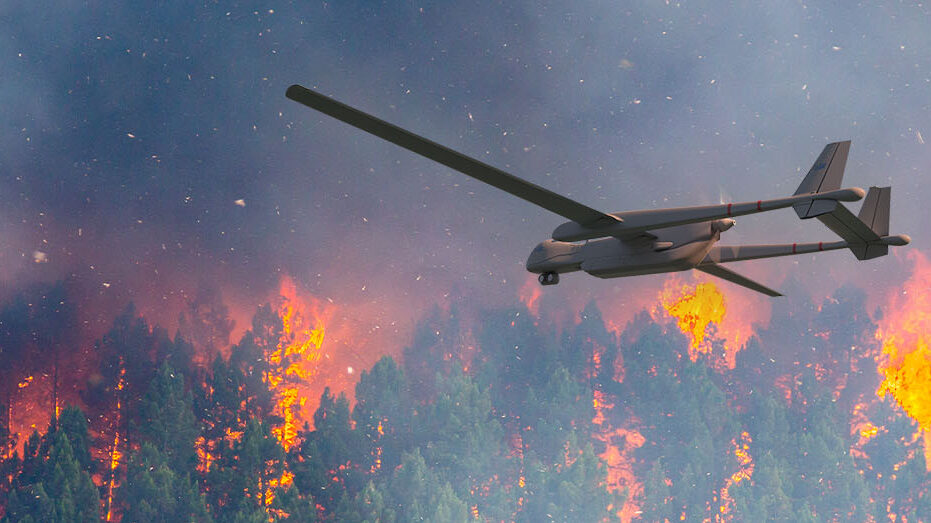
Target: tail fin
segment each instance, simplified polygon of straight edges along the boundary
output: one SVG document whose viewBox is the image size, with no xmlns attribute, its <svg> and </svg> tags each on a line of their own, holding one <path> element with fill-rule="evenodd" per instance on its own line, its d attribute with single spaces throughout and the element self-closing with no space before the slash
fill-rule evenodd
<svg viewBox="0 0 931 523">
<path fill-rule="evenodd" d="M 891 201 L 891 187 L 870 187 L 861 209 L 857 217 L 874 232 L 880 237 L 889 235 L 890 199 Z"/>
<path fill-rule="evenodd" d="M 797 195 L 826 192 L 840 189 L 851 141 L 830 143 L 826 146 L 813 165 L 795 193 Z M 794 209 L 800 218 L 805 219 L 822 215 L 832 212 L 840 204 L 835 200 L 815 200 L 811 202 L 795 205 Z"/>
<path fill-rule="evenodd" d="M 861 209 L 857 217 L 862 224 L 867 227 L 879 238 L 889 235 L 889 226 L 891 191 L 891 187 L 870 187 Z M 888 254 L 888 244 L 867 243 L 856 246 L 851 246 L 851 250 L 859 260 L 865 260 L 883 256 Z"/>
</svg>

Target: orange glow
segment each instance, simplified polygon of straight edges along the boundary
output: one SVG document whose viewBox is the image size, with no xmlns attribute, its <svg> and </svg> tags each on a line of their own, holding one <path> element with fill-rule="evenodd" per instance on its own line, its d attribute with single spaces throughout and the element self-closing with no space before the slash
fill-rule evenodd
<svg viewBox="0 0 931 523">
<path fill-rule="evenodd" d="M 122 357 L 119 358 L 120 375 L 116 388 L 116 406 L 113 443 L 111 448 L 110 457 L 110 471 L 107 489 L 107 505 L 106 521 L 112 521 L 113 515 L 113 509 L 112 505 L 114 488 L 116 481 L 116 471 L 120 464 L 122 453 L 119 449 L 120 437 L 119 429 L 122 413 L 122 404 L 119 392 L 125 387 L 125 378 L 126 370 L 124 366 Z"/>
<path fill-rule="evenodd" d="M 696 361 L 700 355 L 713 355 L 713 365 L 717 370 L 732 369 L 736 366 L 736 355 L 753 335 L 756 327 L 768 323 L 771 306 L 767 303 L 749 303 L 743 294 L 724 294 L 712 280 L 692 285 L 682 282 L 678 276 L 667 279 L 660 297 L 662 309 L 654 308 L 652 314 L 655 320 L 662 311 L 675 319 L 679 328 L 690 339 L 689 354 L 692 361 Z M 713 344 L 715 340 L 722 342 L 724 354 L 713 354 Z"/>
<path fill-rule="evenodd" d="M 931 429 L 931 386 L 931 352 L 928 347 L 931 340 L 931 295 L 928 291 L 931 286 L 931 262 L 919 251 L 910 251 L 909 257 L 913 264 L 913 273 L 902 289 L 890 297 L 877 326 L 876 339 L 882 341 L 882 353 L 878 360 L 877 369 L 883 380 L 875 393 L 882 399 L 889 393 L 909 417 L 916 421 L 925 443 L 925 456 L 930 455 L 928 434 Z M 926 460 L 926 465 L 931 472 L 931 461 Z"/>
<path fill-rule="evenodd" d="M 27 376 L 24 380 L 19 383 L 18 384 L 18 389 L 22 389 L 28 386 L 33 381 L 34 377 L 34 376 L 29 375 L 31 376 Z"/>
<path fill-rule="evenodd" d="M 209 472 L 212 464 L 215 460 L 214 456 L 208 451 L 208 444 L 204 436 L 199 436 L 195 441 L 195 450 L 198 460 L 197 470 L 202 474 L 205 474 Z"/>
<path fill-rule="evenodd" d="M 698 284 L 694 287 L 687 285 L 677 289 L 664 289 L 662 300 L 663 307 L 670 316 L 676 319 L 679 329 L 689 337 L 691 342 L 689 352 L 691 358 L 694 362 L 700 353 L 710 353 L 712 347 L 705 340 L 706 330 L 709 324 L 720 324 L 726 312 L 726 305 L 724 297 L 712 282 Z"/>
<path fill-rule="evenodd" d="M 628 488 L 628 496 L 623 507 L 615 514 L 625 523 L 629 523 L 639 514 L 643 488 L 642 483 L 638 481 L 633 471 L 633 454 L 634 450 L 643 446 L 646 441 L 645 437 L 635 429 L 621 427 L 614 430 L 607 422 L 605 412 L 614 408 L 614 404 L 607 400 L 606 396 L 601 391 L 595 390 L 593 397 L 593 404 L 596 414 L 592 422 L 602 428 L 593 435 L 595 439 L 605 444 L 605 450 L 598 455 L 607 467 L 606 489 L 611 492 L 616 492 Z"/>
<path fill-rule="evenodd" d="M 752 439 L 746 431 L 743 431 L 740 436 L 740 440 L 738 443 L 737 438 L 732 439 L 732 444 L 734 448 L 734 452 L 738 465 L 738 470 L 731 475 L 726 481 L 721 490 L 720 496 L 721 504 L 719 508 L 720 514 L 716 516 L 716 521 L 728 521 L 733 519 L 734 500 L 729 493 L 729 488 L 733 485 L 737 484 L 744 480 L 751 480 L 755 465 L 754 464 L 749 450 Z"/>
<path fill-rule="evenodd" d="M 850 453 L 853 457 L 861 460 L 867 470 L 872 470 L 872 466 L 863 448 L 869 440 L 875 437 L 881 432 L 886 432 L 885 427 L 875 425 L 867 418 L 866 412 L 869 404 L 862 402 L 855 404 L 851 417 L 851 422 L 850 433 L 851 437 L 856 438 L 850 449 Z"/>
<path fill-rule="evenodd" d="M 535 275 L 531 274 L 527 278 L 525 282 L 519 289 L 518 294 L 520 300 L 534 316 L 537 316 L 539 311 L 539 299 L 542 293 L 541 287 Z"/>
<path fill-rule="evenodd" d="M 287 487 L 293 484 L 293 480 L 294 474 L 287 470 L 285 470 L 280 478 L 274 478 L 268 481 L 268 487 L 264 493 L 264 500 L 266 507 L 270 507 L 275 498 L 274 489 L 278 487 Z"/>
<path fill-rule="evenodd" d="M 266 380 L 270 391 L 274 393 L 276 404 L 273 413 L 283 419 L 282 424 L 273 428 L 272 432 L 287 452 L 296 443 L 297 433 L 303 422 L 308 420 L 303 410 L 308 398 L 301 390 L 301 385 L 310 381 L 317 375 L 317 367 L 322 355 L 321 349 L 325 334 L 324 311 L 320 302 L 313 298 L 299 296 L 296 286 L 290 278 L 282 277 L 276 307 L 282 323 L 282 332 L 275 350 L 266 356 L 270 367 Z"/>
</svg>

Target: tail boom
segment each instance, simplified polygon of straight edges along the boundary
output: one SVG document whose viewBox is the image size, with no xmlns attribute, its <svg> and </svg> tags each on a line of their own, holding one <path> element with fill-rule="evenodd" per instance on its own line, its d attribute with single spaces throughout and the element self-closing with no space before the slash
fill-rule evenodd
<svg viewBox="0 0 931 523">
<path fill-rule="evenodd" d="M 797 195 L 775 199 L 704 206 L 618 212 L 609 214 L 617 221 L 605 227 L 592 228 L 584 226 L 576 222 L 568 222 L 559 226 L 552 234 L 553 240 L 569 242 L 612 236 L 622 238 L 635 236 L 646 231 L 688 224 L 742 216 L 794 206 L 801 203 L 808 204 L 812 202 L 827 202 L 833 207 L 839 201 L 853 202 L 861 199 L 867 194 L 862 188 L 853 187 L 825 192 Z"/>
<path fill-rule="evenodd" d="M 851 249 L 856 253 L 859 248 L 865 251 L 877 252 L 890 246 L 899 246 L 909 244 L 910 238 L 906 235 L 897 235 L 893 236 L 884 236 L 870 243 L 861 242 L 853 243 L 845 241 L 780 244 L 725 246 L 714 246 L 698 266 L 738 261 L 796 255 L 843 249 Z"/>
</svg>

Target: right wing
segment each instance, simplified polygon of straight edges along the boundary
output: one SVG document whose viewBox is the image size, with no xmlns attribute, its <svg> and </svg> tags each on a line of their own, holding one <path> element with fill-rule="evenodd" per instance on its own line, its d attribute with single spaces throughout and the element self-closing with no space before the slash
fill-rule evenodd
<svg viewBox="0 0 931 523">
<path fill-rule="evenodd" d="M 694 267 L 698 270 L 726 280 L 772 297 L 782 296 L 782 294 L 765 286 L 718 265 L 712 264 L 707 264 Z"/>
<path fill-rule="evenodd" d="M 587 227 L 600 227 L 621 221 L 614 217 L 596 210 L 472 158 L 431 141 L 299 85 L 292 85 L 287 89 L 286 96 L 293 100 L 397 145 L 535 204 Z"/>
</svg>

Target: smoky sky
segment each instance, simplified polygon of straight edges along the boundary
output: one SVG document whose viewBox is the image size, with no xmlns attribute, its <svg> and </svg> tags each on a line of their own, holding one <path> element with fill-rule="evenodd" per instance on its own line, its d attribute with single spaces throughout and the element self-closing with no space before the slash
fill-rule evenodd
<svg viewBox="0 0 931 523">
<path fill-rule="evenodd" d="M 928 7 L 912 3 L 600 2 L 151 2 L 0 2 L 0 196 L 0 276 L 7 291 L 27 281 L 79 277 L 88 289 L 134 299 L 182 295 L 210 280 L 246 297 L 259 294 L 287 272 L 316 294 L 343 303 L 366 303 L 384 316 L 414 317 L 452 295 L 494 302 L 512 298 L 528 277 L 523 267 L 529 250 L 564 219 L 288 101 L 283 92 L 296 82 L 606 212 L 768 198 L 791 194 L 826 142 L 852 139 L 845 185 L 893 185 L 892 232 L 912 235 L 911 249 L 925 250 L 931 128 L 931 18 Z M 859 264 L 847 252 L 737 265 L 768 284 L 824 290 L 849 282 L 867 288 L 897 277 L 903 258 L 894 256 Z M 722 243 L 833 240 L 831 233 L 816 221 L 799 222 L 789 210 L 741 220 Z M 555 301 L 660 287 L 658 277 L 606 282 L 579 274 L 546 291 L 545 299 Z"/>
</svg>

